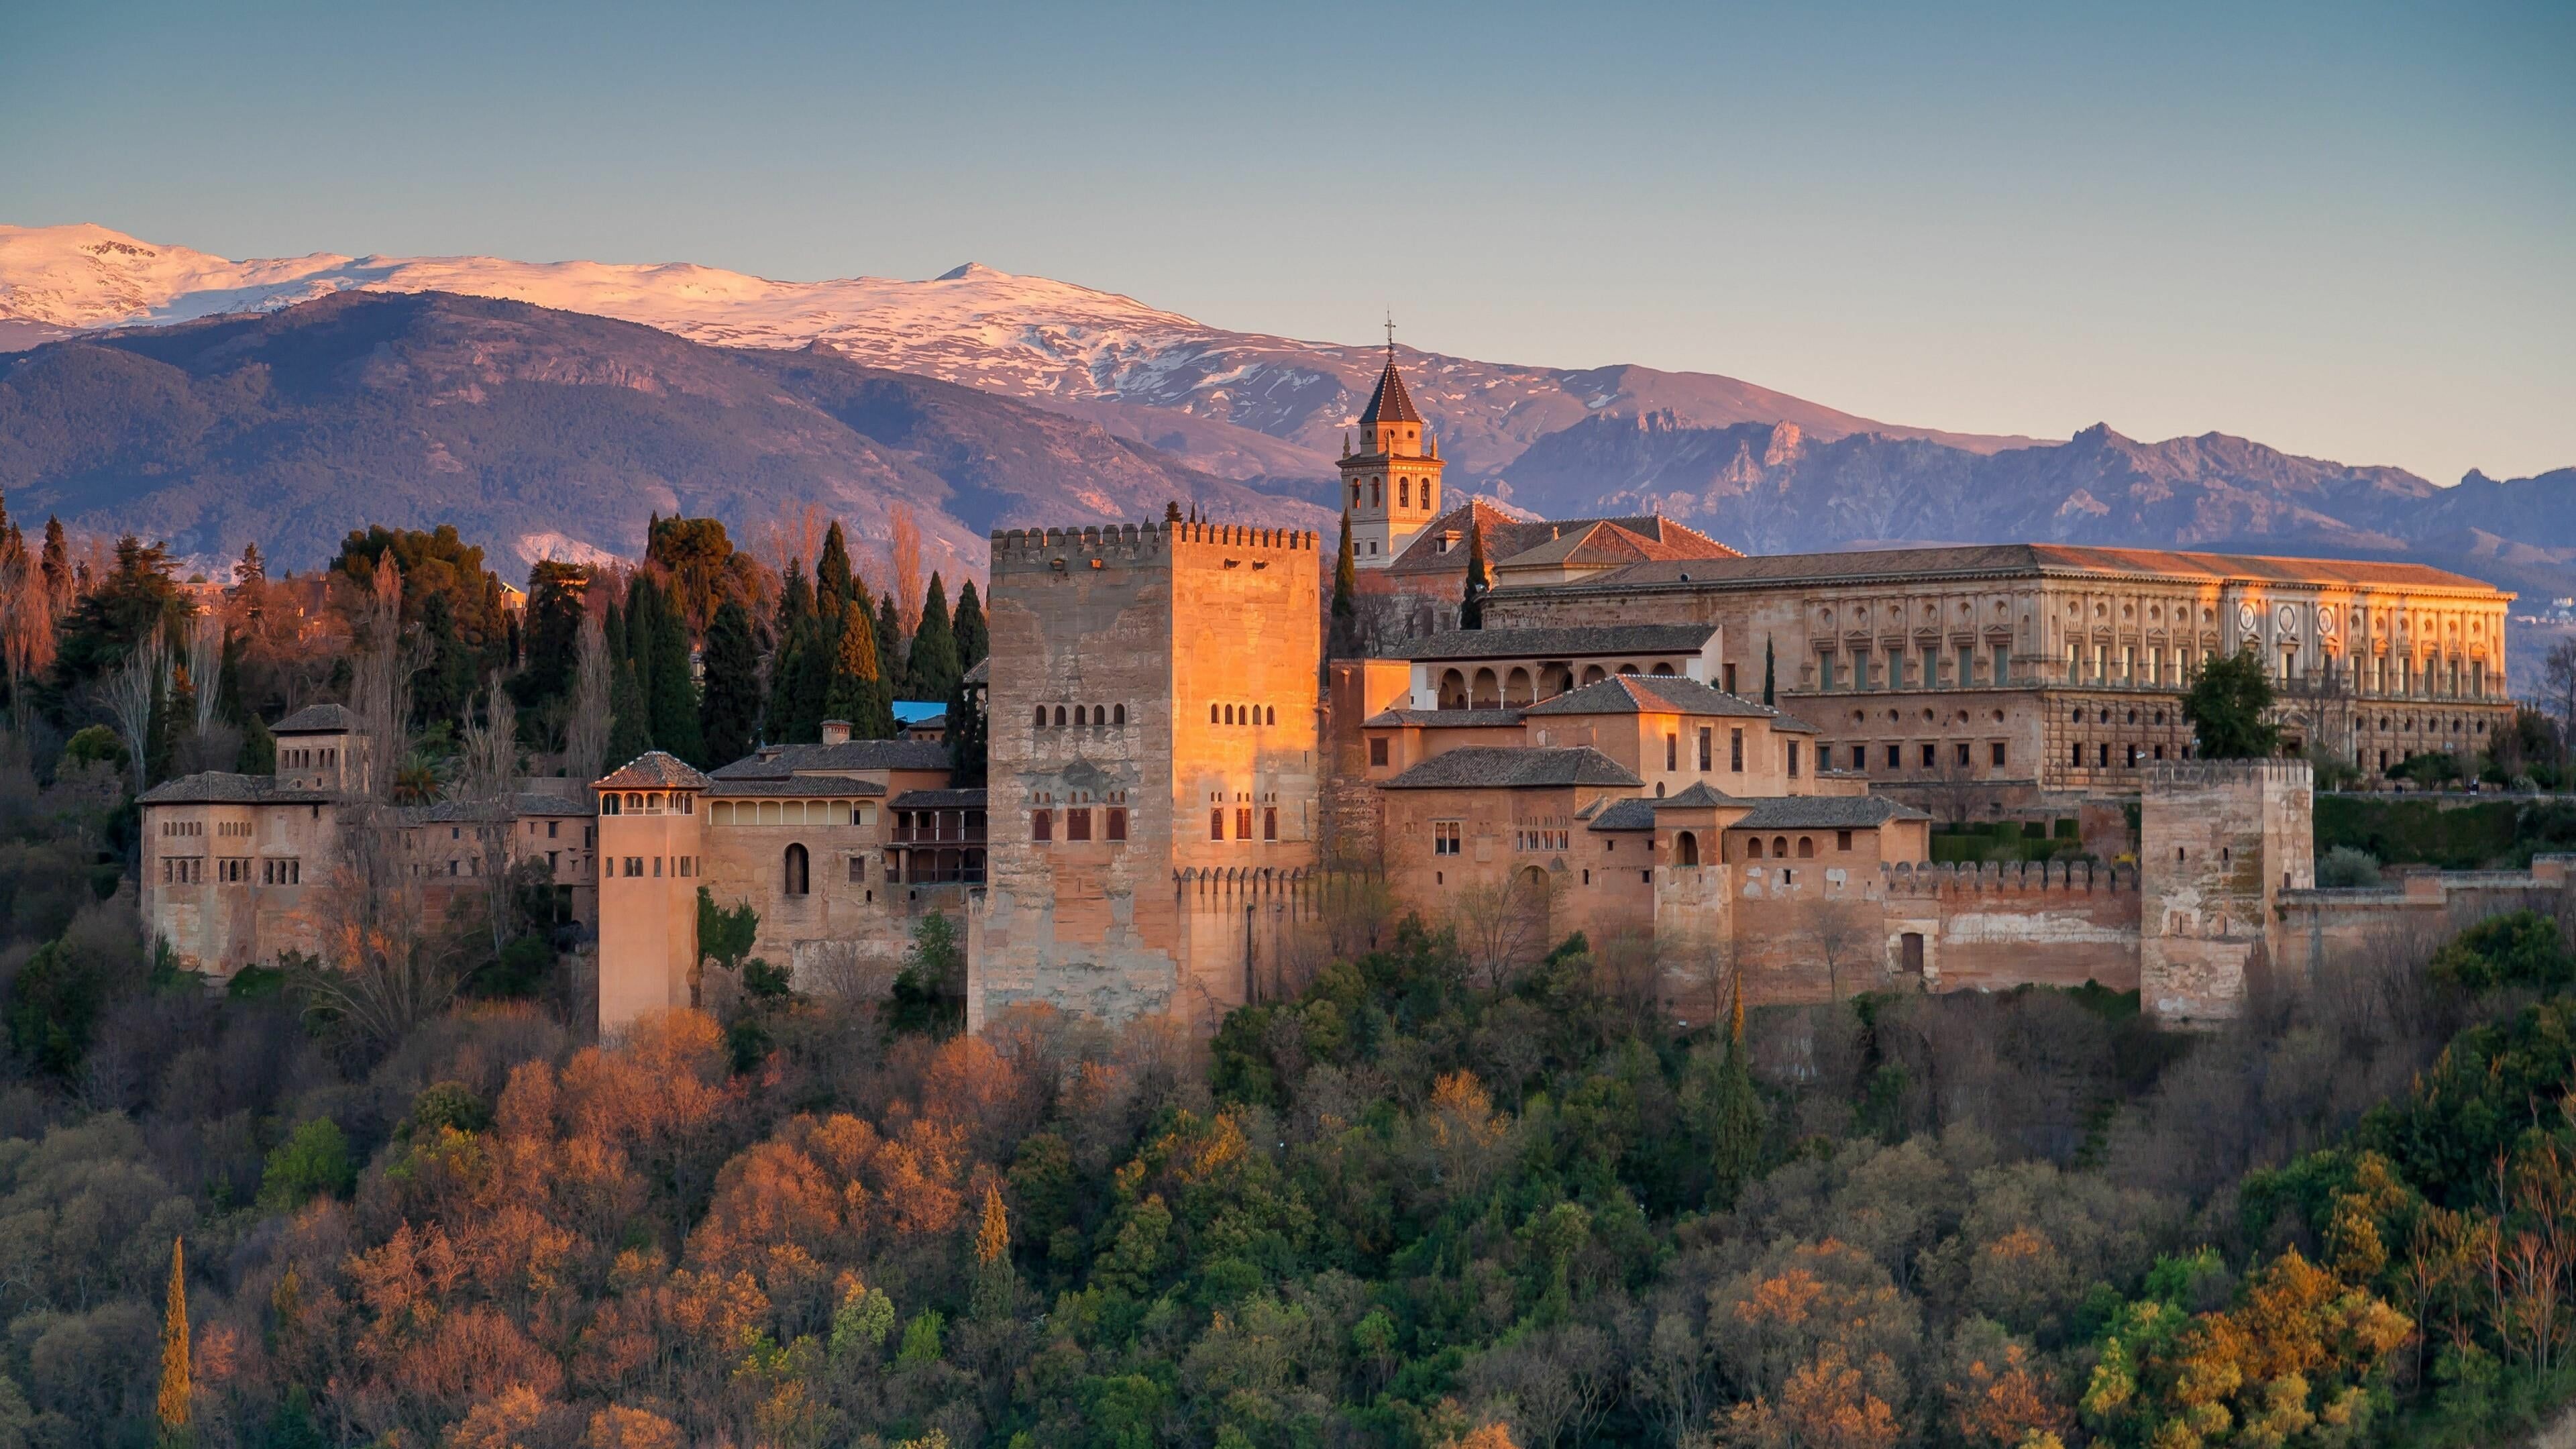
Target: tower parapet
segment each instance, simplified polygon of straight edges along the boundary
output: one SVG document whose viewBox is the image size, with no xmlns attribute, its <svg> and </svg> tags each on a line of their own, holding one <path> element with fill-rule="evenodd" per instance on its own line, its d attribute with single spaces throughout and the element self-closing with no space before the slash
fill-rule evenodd
<svg viewBox="0 0 2576 1449">
<path fill-rule="evenodd" d="M 2140 831 L 2141 917 L 2140 983 L 2143 1010 L 2162 1021 L 2184 1025 L 2206 1024 L 2235 1016 L 2242 1008 L 2250 977 L 2283 956 L 2276 904 L 2281 893 L 2314 885 L 2313 770 L 2304 759 L 2160 762 L 2145 770 Z"/>
</svg>

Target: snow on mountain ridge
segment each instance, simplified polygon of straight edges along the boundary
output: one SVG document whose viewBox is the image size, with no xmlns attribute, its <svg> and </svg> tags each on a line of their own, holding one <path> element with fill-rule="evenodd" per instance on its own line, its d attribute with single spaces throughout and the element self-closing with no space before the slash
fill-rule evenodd
<svg viewBox="0 0 2576 1449">
<path fill-rule="evenodd" d="M 1233 476 L 1329 477 L 1341 440 L 1377 375 L 1380 350 L 1220 329 L 1124 296 L 969 262 L 927 281 L 867 277 L 790 283 L 686 263 L 521 262 L 488 257 L 312 256 L 237 262 L 184 248 L 152 244 L 94 225 L 0 228 L 0 344 L 32 345 L 56 331 L 182 322 L 227 313 L 271 311 L 347 289 L 480 295 L 650 325 L 704 344 L 785 349 L 820 344 L 865 365 L 910 372 L 1078 412 L 1124 435 Z M 1407 372 L 1460 476 L 1492 475 L 1544 434 L 1605 410 L 1668 409 L 1698 425 L 1791 420 L 1820 438 L 1867 430 L 1933 438 L 1981 451 L 2028 441 L 1892 427 L 1722 376 L 1621 366 L 1576 371 L 1483 362 L 1403 349 Z"/>
</svg>

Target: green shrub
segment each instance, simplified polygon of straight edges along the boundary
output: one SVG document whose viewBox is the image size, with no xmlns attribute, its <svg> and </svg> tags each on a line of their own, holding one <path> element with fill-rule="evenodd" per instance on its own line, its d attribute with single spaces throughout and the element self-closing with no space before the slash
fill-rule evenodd
<svg viewBox="0 0 2576 1449">
<path fill-rule="evenodd" d="M 2499 916 L 2467 929 L 2435 953 L 2430 966 L 2432 977 L 2480 992 L 2503 986 L 2563 986 L 2576 976 L 2576 959 L 2570 956 L 2556 922 L 2528 909 Z"/>
<path fill-rule="evenodd" d="M 2371 888 L 2381 884 L 2380 864 L 2376 857 L 2365 851 L 2349 846 L 2335 846 L 2319 859 L 2316 870 L 2316 883 L 2319 887 L 2334 889 Z"/>
<path fill-rule="evenodd" d="M 425 1088 L 416 1096 L 410 1113 L 401 1130 L 404 1135 L 416 1138 L 431 1135 L 442 1127 L 462 1132 L 479 1132 L 489 1127 L 492 1121 L 492 1110 L 472 1089 L 461 1082 L 442 1081 Z"/>
<path fill-rule="evenodd" d="M 343 1196 L 354 1185 L 356 1170 L 343 1132 L 334 1120 L 324 1117 L 305 1122 L 267 1155 L 259 1197 L 260 1207 L 270 1211 L 290 1211 L 319 1195 Z"/>
</svg>

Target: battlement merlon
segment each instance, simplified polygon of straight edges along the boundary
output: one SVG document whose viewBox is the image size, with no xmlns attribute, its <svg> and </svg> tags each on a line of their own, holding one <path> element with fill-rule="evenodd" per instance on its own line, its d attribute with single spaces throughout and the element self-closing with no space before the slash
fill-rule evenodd
<svg viewBox="0 0 2576 1449">
<path fill-rule="evenodd" d="M 2136 866 L 2079 861 L 1928 863 L 1892 862 L 1881 865 L 1882 892 L 1890 898 L 1923 898 L 1994 893 L 2021 895 L 2059 894 L 2080 896 L 2139 891 L 2140 879 Z"/>
<path fill-rule="evenodd" d="M 2145 766 L 2144 788 L 2187 788 L 2249 782 L 2257 779 L 2300 788 L 2312 788 L 2313 766 L 2308 760 L 2295 758 L 2253 758 L 2229 760 L 2158 761 Z"/>
<path fill-rule="evenodd" d="M 996 568 L 1049 568 L 1076 558 L 1148 562 L 1172 558 L 1201 546 L 1236 551 L 1315 554 L 1320 538 L 1315 531 L 1240 524 L 1186 523 L 1085 525 L 1061 528 L 996 530 L 989 534 Z"/>
</svg>

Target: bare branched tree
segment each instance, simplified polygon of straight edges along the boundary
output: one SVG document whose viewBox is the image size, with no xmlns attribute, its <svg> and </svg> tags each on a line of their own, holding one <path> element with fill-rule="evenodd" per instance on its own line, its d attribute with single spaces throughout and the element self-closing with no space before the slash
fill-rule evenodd
<svg viewBox="0 0 2576 1449">
<path fill-rule="evenodd" d="M 1808 909 L 1804 933 L 1826 971 L 1831 999 L 1841 1001 L 1845 976 L 1860 968 L 1884 962 L 1885 934 L 1870 910 L 1854 899 L 1827 899 L 1816 902 Z"/>
<path fill-rule="evenodd" d="M 148 787 L 147 771 L 152 715 L 169 684 L 170 659 L 160 628 L 150 628 L 131 650 L 125 663 L 98 685 L 99 696 L 130 756 L 137 794 Z"/>
<path fill-rule="evenodd" d="M 200 735 L 207 733 L 216 722 L 220 696 L 225 638 L 225 625 L 221 615 L 211 609 L 199 613 L 191 622 L 187 643 L 186 668 L 194 705 L 194 731 Z"/>
<path fill-rule="evenodd" d="M 13 685 L 10 696 L 23 717 L 26 691 L 13 687 L 16 681 L 27 679 L 49 667 L 55 654 L 55 618 L 53 605 L 38 558 L 22 546 L 0 561 L 0 652 Z"/>
<path fill-rule="evenodd" d="M 517 822 L 516 802 L 521 784 L 516 712 L 513 698 L 496 683 L 488 688 L 482 720 L 468 722 L 463 733 L 460 784 L 461 797 L 472 818 L 484 896 L 485 922 L 496 955 L 506 943 L 511 923 L 510 833 Z"/>
<path fill-rule="evenodd" d="M 1546 948 L 1555 883 L 1543 870 L 1517 870 L 1501 880 L 1470 884 L 1453 893 L 1450 912 L 1461 946 L 1466 950 L 1475 969 L 1485 976 L 1488 989 L 1499 994 L 1522 969 L 1536 961 Z"/>
<path fill-rule="evenodd" d="M 604 776 L 611 721 L 612 674 L 602 622 L 597 615 L 586 615 L 579 633 L 572 708 L 566 727 L 565 752 L 567 773 L 584 786 Z"/>
<path fill-rule="evenodd" d="M 320 959 L 297 966 L 294 983 L 310 1005 L 341 1021 L 366 1041 L 382 1048 L 400 1041 L 419 1025 L 443 1013 L 454 1001 L 466 974 L 456 940 L 429 920 L 418 879 L 409 870 L 402 824 L 394 808 L 370 799 L 351 799 L 340 806 L 339 863 L 319 900 Z"/>
<path fill-rule="evenodd" d="M 801 563 L 810 570 L 818 559 L 830 520 L 820 505 L 809 502 L 796 511 L 775 516 L 762 526 L 756 548 L 762 562 L 780 575 L 784 575 L 792 563 Z"/>
<path fill-rule="evenodd" d="M 401 619 L 402 580 L 389 549 L 380 559 L 371 586 L 358 595 L 350 609 L 353 643 L 351 705 L 366 747 L 358 763 L 361 791 L 379 800 L 391 799 L 398 767 L 408 749 L 413 677 L 427 660 L 427 644 L 404 629 Z"/>
</svg>

